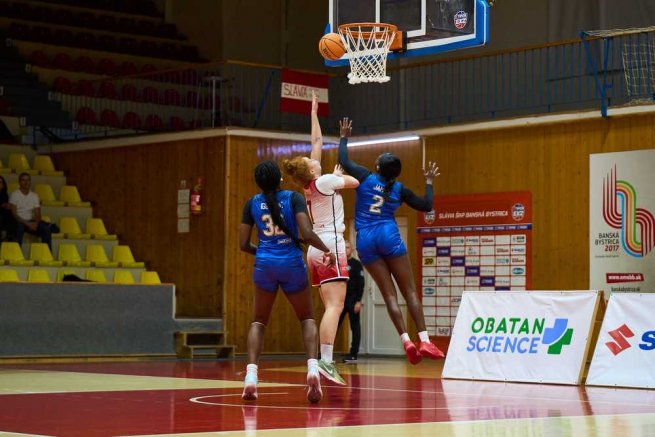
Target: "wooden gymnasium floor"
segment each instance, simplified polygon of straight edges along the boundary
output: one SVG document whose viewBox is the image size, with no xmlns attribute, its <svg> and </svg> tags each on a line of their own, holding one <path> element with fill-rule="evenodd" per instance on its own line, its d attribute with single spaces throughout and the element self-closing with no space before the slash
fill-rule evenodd
<svg viewBox="0 0 655 437">
<path fill-rule="evenodd" d="M 245 405 L 241 398 L 244 361 L 155 361 L 60 364 L 16 364 L 0 366 L 0 436 L 138 436 L 147 435 L 186 436 L 251 435 L 276 436 L 497 436 L 655 436 L 655 391 L 605 388 L 444 380 L 439 378 L 443 362 L 426 361 L 413 367 L 401 359 L 363 359 L 356 365 L 341 365 L 342 373 L 350 385 L 344 388 L 324 383 L 324 399 L 319 405 L 308 405 L 304 395 L 305 363 L 300 359 L 264 360 L 260 366 L 259 401 Z"/>
</svg>

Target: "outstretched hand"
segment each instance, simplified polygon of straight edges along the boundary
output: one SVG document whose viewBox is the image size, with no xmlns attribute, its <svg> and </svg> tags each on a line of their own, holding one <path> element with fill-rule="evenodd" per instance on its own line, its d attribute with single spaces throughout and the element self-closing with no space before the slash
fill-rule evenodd
<svg viewBox="0 0 655 437">
<path fill-rule="evenodd" d="M 333 174 L 337 176 L 343 176 L 344 171 L 341 165 L 340 164 L 336 164 L 333 171 Z"/>
<path fill-rule="evenodd" d="M 427 184 L 432 184 L 435 177 L 439 176 L 440 174 L 438 171 L 438 167 L 435 162 L 429 161 L 427 169 L 423 169 L 423 173 Z"/>
<path fill-rule="evenodd" d="M 346 117 L 345 117 L 339 122 L 340 128 L 340 136 L 343 138 L 347 138 L 351 135 L 352 129 L 352 120 L 350 120 Z"/>
<path fill-rule="evenodd" d="M 311 110 L 312 114 L 317 114 L 318 110 L 318 96 L 314 89 L 311 92 L 312 97 L 312 101 Z"/>
</svg>

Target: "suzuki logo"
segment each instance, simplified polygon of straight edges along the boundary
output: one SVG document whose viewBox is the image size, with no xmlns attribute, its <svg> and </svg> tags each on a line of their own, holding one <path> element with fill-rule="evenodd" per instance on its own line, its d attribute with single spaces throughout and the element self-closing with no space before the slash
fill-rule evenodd
<svg viewBox="0 0 655 437">
<path fill-rule="evenodd" d="M 626 324 L 624 324 L 616 329 L 607 333 L 611 336 L 614 342 L 605 342 L 606 345 L 615 356 L 627 349 L 631 347 L 630 343 L 626 339 L 634 336 L 634 334 Z"/>
</svg>

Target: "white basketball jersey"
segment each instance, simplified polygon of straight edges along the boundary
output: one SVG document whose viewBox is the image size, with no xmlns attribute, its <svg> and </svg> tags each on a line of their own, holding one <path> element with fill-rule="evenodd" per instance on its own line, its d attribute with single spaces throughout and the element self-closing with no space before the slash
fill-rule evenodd
<svg viewBox="0 0 655 437">
<path fill-rule="evenodd" d="M 314 180 L 304 188 L 304 192 L 307 204 L 309 214 L 313 224 L 313 229 L 317 234 L 325 232 L 332 232 L 341 233 L 345 232 L 343 199 L 338 190 L 344 188 L 345 182 L 343 178 L 332 174 L 325 174 Z"/>
</svg>

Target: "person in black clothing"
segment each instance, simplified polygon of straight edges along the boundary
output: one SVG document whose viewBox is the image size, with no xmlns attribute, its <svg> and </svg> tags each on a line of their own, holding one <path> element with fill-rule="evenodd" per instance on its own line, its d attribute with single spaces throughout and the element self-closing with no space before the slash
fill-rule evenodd
<svg viewBox="0 0 655 437">
<path fill-rule="evenodd" d="M 11 207 L 9 203 L 9 197 L 7 183 L 3 176 L 0 176 L 0 238 L 8 241 L 12 241 L 14 235 L 16 224 L 11 211 Z"/>
<path fill-rule="evenodd" d="M 361 339 L 360 313 L 365 282 L 363 268 L 360 261 L 352 257 L 352 247 L 350 242 L 346 240 L 345 245 L 346 254 L 348 261 L 349 280 L 347 282 L 347 289 L 344 304 L 344 308 L 339 319 L 339 327 L 348 313 L 352 335 L 352 339 L 350 353 L 341 360 L 345 363 L 356 363 Z"/>
</svg>

